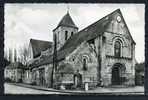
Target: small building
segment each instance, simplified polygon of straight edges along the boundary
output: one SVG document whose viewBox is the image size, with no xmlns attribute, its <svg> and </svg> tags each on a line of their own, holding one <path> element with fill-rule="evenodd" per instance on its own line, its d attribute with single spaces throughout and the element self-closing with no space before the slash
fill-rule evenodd
<svg viewBox="0 0 148 100">
<path fill-rule="evenodd" d="M 49 41 L 40 40 L 34 39 L 30 39 L 30 41 L 28 49 L 29 52 L 28 57 L 27 68 L 24 73 L 23 82 L 29 84 L 36 84 L 36 82 L 34 82 L 33 77 L 34 77 L 33 74 L 34 76 L 32 69 L 33 66 L 31 67 L 28 66 L 32 65 L 33 62 L 36 62 L 37 59 L 38 61 L 41 57 L 42 56 L 46 55 L 45 56 L 50 54 L 50 52 L 52 52 L 53 43 Z"/>
<path fill-rule="evenodd" d="M 23 64 L 19 62 L 13 62 L 15 63 L 11 63 L 7 66 L 6 67 L 4 73 L 5 79 L 9 79 L 13 82 L 22 82 L 22 79 L 24 74 L 24 70 L 25 68 Z"/>
<path fill-rule="evenodd" d="M 49 41 L 47 41 L 34 39 L 30 39 L 30 41 L 28 49 L 29 52 L 28 57 L 27 68 L 24 73 L 24 75 L 23 82 L 29 84 L 36 84 L 33 79 L 32 80 L 34 73 L 33 75 L 32 68 L 28 67 L 33 64 L 32 63 L 39 59 L 40 59 L 41 54 L 42 55 L 46 55 L 45 56 L 50 54 L 51 51 L 52 53 L 52 49 L 51 49 L 53 46 L 52 47 L 53 43 Z"/>
</svg>

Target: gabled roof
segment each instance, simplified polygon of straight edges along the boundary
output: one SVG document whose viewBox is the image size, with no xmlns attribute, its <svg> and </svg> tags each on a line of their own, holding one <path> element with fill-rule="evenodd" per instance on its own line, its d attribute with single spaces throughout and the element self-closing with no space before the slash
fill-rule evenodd
<svg viewBox="0 0 148 100">
<path fill-rule="evenodd" d="M 48 49 L 49 48 L 51 48 L 53 43 L 48 41 L 38 40 L 34 39 L 30 39 L 30 43 L 32 47 L 33 55 L 34 58 L 40 55 L 41 51 L 44 51 Z"/>
<path fill-rule="evenodd" d="M 63 17 L 56 28 L 54 30 L 60 26 L 66 26 L 71 27 L 78 28 L 73 21 L 68 11 L 67 14 L 63 16 Z"/>
<path fill-rule="evenodd" d="M 112 19 L 112 18 L 116 12 L 120 13 L 122 17 L 123 17 L 120 10 L 118 9 L 114 11 L 101 19 L 85 28 L 80 31 L 69 38 L 62 48 L 58 51 L 57 52 L 57 59 L 58 61 L 64 59 L 65 59 L 65 57 L 76 49 L 82 42 L 87 41 L 88 41 L 97 37 L 103 35 L 103 34 L 106 30 L 109 24 L 111 23 Z M 43 64 L 49 64 L 53 62 L 53 56 L 51 55 L 46 57 L 45 58 L 41 63 L 39 63 L 34 65 L 33 63 L 33 65 L 37 67 L 38 66 L 42 65 Z M 134 42 L 133 38 L 131 36 L 132 41 Z M 128 27 L 127 29 L 129 33 Z M 127 27 L 127 24 L 126 26 Z"/>
</svg>

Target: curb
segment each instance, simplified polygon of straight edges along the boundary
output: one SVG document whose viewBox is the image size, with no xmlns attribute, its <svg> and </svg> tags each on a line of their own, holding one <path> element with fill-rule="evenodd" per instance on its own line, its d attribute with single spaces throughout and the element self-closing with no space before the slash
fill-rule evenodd
<svg viewBox="0 0 148 100">
<path fill-rule="evenodd" d="M 83 91 L 73 91 L 63 90 L 59 90 L 47 88 L 38 87 L 29 85 L 27 84 L 13 83 L 7 83 L 9 84 L 23 87 L 28 88 L 39 90 L 46 91 L 50 92 L 48 91 L 54 92 L 58 92 L 62 94 L 63 93 L 69 94 L 72 95 L 78 95 L 76 94 L 81 95 L 85 95 L 83 94 L 88 95 L 96 95 L 94 94 L 103 95 L 144 95 L 144 92 L 106 92 L 102 93 L 98 92 L 97 94 L 97 92 Z"/>
</svg>

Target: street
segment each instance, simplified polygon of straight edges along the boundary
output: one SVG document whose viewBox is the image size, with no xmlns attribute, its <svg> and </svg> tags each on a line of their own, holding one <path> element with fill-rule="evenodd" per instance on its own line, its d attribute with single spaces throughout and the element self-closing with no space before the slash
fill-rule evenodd
<svg viewBox="0 0 148 100">
<path fill-rule="evenodd" d="M 56 92 L 46 91 L 34 89 L 23 87 L 14 85 L 7 83 L 5 83 L 4 86 L 5 90 L 5 94 L 63 94 L 65 93 Z"/>
<path fill-rule="evenodd" d="M 119 95 L 117 94 L 125 95 L 130 94 L 135 95 L 139 94 L 137 95 L 143 95 L 144 93 L 144 88 L 143 86 L 139 86 L 124 88 L 118 88 L 120 87 L 116 88 L 118 87 L 114 88 L 110 87 L 106 88 L 99 87 L 93 90 L 83 91 L 85 90 L 64 90 L 68 92 L 66 92 L 57 90 L 50 88 L 45 88 L 38 86 L 33 86 L 19 83 L 15 84 L 17 83 L 6 83 L 4 84 L 5 90 L 5 94 L 84 94 L 88 93 L 87 94 L 91 93 L 91 94 L 95 93 L 100 94 L 106 94 Z"/>
</svg>

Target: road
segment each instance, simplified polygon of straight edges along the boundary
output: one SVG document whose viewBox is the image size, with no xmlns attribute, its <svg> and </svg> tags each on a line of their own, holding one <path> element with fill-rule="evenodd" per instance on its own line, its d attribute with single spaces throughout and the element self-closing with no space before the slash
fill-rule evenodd
<svg viewBox="0 0 148 100">
<path fill-rule="evenodd" d="M 44 88 L 44 90 L 39 90 L 39 87 L 38 89 L 34 88 L 31 88 L 25 85 L 23 85 L 21 86 L 8 83 L 5 83 L 4 85 L 5 89 L 5 93 L 8 94 L 72 94 L 68 92 L 68 93 L 56 91 L 53 91 L 49 89 L 48 90 L 46 89 L 47 90 L 46 92 Z M 119 94 L 124 95 L 128 94 L 131 95 L 129 94 L 138 95 L 136 94 L 141 95 L 145 94 L 144 93 L 144 87 L 140 86 L 134 86 L 136 87 L 121 88 L 103 88 L 99 87 L 94 90 L 84 91 L 83 92 L 86 93 L 97 93 L 112 94 L 116 94 L 114 95 L 118 94 L 117 95 Z M 77 93 L 77 94 L 82 93 L 82 90 L 81 92 L 75 91 L 75 93 Z"/>
<path fill-rule="evenodd" d="M 19 86 L 14 85 L 6 83 L 4 85 L 5 90 L 5 94 L 62 94 L 60 92 L 56 92 L 46 91 L 33 89 Z"/>
</svg>

